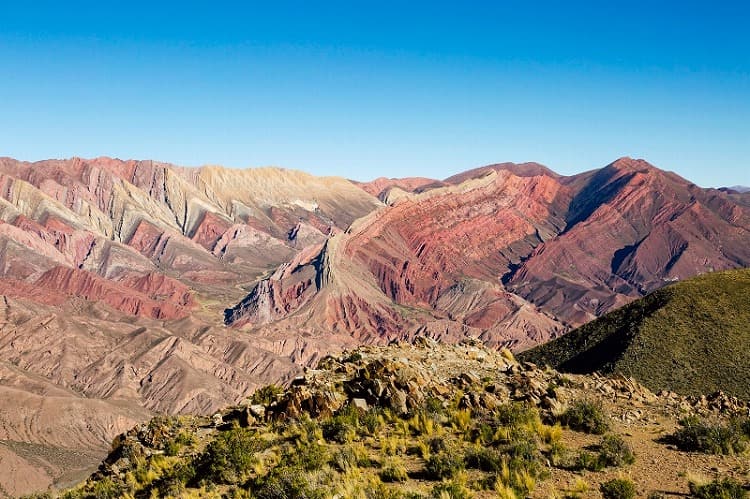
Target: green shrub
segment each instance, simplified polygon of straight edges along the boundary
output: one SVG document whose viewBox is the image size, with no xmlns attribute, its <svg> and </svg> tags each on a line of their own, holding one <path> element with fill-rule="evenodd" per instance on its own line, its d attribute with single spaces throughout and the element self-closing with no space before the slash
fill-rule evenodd
<svg viewBox="0 0 750 499">
<path fill-rule="evenodd" d="M 574 430 L 594 434 L 603 434 L 610 428 L 609 419 L 602 407 L 601 403 L 590 400 L 583 399 L 574 402 L 559 418 L 560 423 Z"/>
<path fill-rule="evenodd" d="M 635 485 L 631 480 L 624 478 L 616 478 L 600 484 L 600 491 L 604 499 L 633 499 L 636 495 L 636 490 Z"/>
<path fill-rule="evenodd" d="M 173 478 L 169 478 L 160 480 L 156 489 L 158 492 L 158 497 L 182 497 L 186 490 L 186 485 L 183 481 Z"/>
<path fill-rule="evenodd" d="M 429 414 L 436 416 L 440 416 L 445 414 L 445 409 L 441 400 L 441 399 L 434 397 L 430 397 L 425 400 L 424 405 L 424 410 Z"/>
<path fill-rule="evenodd" d="M 577 458 L 573 467 L 574 469 L 578 470 L 597 471 L 601 471 L 604 467 L 601 460 L 599 456 L 590 452 L 584 450 L 580 452 Z"/>
<path fill-rule="evenodd" d="M 355 363 L 360 361 L 364 358 L 360 352 L 352 352 L 348 357 L 343 360 L 344 363 Z"/>
<path fill-rule="evenodd" d="M 506 445 L 501 446 L 502 451 L 510 455 L 511 457 L 530 462 L 536 460 L 540 457 L 540 453 L 538 443 L 534 435 L 525 431 L 519 430 L 511 433 L 510 440 Z"/>
<path fill-rule="evenodd" d="M 191 432 L 182 430 L 175 437 L 170 439 L 163 444 L 163 449 L 166 456 L 177 456 L 184 447 L 191 446 L 196 442 L 195 434 Z"/>
<path fill-rule="evenodd" d="M 346 443 L 352 440 L 356 434 L 359 424 L 359 414 L 357 408 L 351 405 L 348 405 L 343 408 L 333 417 L 323 422 L 321 426 L 324 438 L 329 441 L 340 443 Z"/>
<path fill-rule="evenodd" d="M 325 496 L 323 491 L 317 490 L 311 486 L 303 470 L 296 468 L 282 467 L 276 469 L 266 476 L 256 481 L 250 488 L 253 497 L 260 499 L 321 499 Z"/>
<path fill-rule="evenodd" d="M 274 384 L 270 384 L 255 391 L 251 397 L 251 403 L 256 404 L 267 406 L 278 400 L 284 391 L 282 387 Z"/>
<path fill-rule="evenodd" d="M 466 467 L 474 469 L 477 469 L 488 472 L 496 472 L 502 469 L 503 461 L 503 454 L 494 449 L 488 448 L 478 448 L 467 451 L 464 459 Z"/>
<path fill-rule="evenodd" d="M 533 423 L 539 419 L 538 410 L 523 403 L 515 402 L 504 404 L 495 409 L 494 414 L 497 425 L 501 426 L 518 427 L 527 424 Z"/>
<path fill-rule="evenodd" d="M 308 414 L 304 414 L 298 420 L 291 425 L 285 426 L 286 431 L 284 432 L 293 440 L 300 440 L 303 442 L 307 442 L 316 441 L 323 437 L 322 431 L 318 421 L 311 418 Z M 274 429 L 278 432 L 281 431 L 279 427 Z"/>
<path fill-rule="evenodd" d="M 326 440 L 330 442 L 334 442 L 342 444 L 349 442 L 354 438 L 356 431 L 352 425 L 340 419 L 334 418 L 333 419 L 323 422 L 322 427 L 323 435 Z"/>
<path fill-rule="evenodd" d="M 631 464 L 635 461 L 635 457 L 631 448 L 619 435 L 607 435 L 602 440 L 599 446 L 598 454 L 584 450 L 579 453 L 575 460 L 570 459 L 563 450 L 555 465 L 563 468 L 577 470 L 600 471 L 606 467 L 616 467 Z"/>
<path fill-rule="evenodd" d="M 380 478 L 383 482 L 404 482 L 408 480 L 408 475 L 406 469 L 401 461 L 397 459 L 392 459 L 386 462 L 379 474 Z"/>
<path fill-rule="evenodd" d="M 604 467 L 617 467 L 631 464 L 635 462 L 635 457 L 631 447 L 624 440 L 620 435 L 607 435 L 601 440 L 599 455 L 599 460 Z"/>
<path fill-rule="evenodd" d="M 464 463 L 462 457 L 456 453 L 446 452 L 440 452 L 430 456 L 425 465 L 425 472 L 430 479 L 437 480 L 449 479 L 455 477 L 458 473 L 464 469 Z"/>
<path fill-rule="evenodd" d="M 180 496 L 186 485 L 195 479 L 197 472 L 193 460 L 188 456 L 186 456 L 172 467 L 166 470 L 160 480 L 158 480 L 157 487 L 162 497 L 169 496 Z"/>
<path fill-rule="evenodd" d="M 717 423 L 710 423 L 693 416 L 684 418 L 680 421 L 681 427 L 665 441 L 675 444 L 680 450 L 713 454 L 731 454 L 740 453 L 745 449 L 747 438 L 740 427 L 735 424 L 724 425 Z"/>
<path fill-rule="evenodd" d="M 555 442 L 550 447 L 547 453 L 547 456 L 552 466 L 560 468 L 573 468 L 575 465 L 575 460 L 576 458 L 573 452 L 560 442 Z"/>
<path fill-rule="evenodd" d="M 352 448 L 347 446 L 337 451 L 332 457 L 331 462 L 335 469 L 341 472 L 345 472 L 357 466 L 357 457 Z"/>
<path fill-rule="evenodd" d="M 691 497 L 698 499 L 743 499 L 748 496 L 747 492 L 740 483 L 730 478 L 724 478 L 715 480 L 705 484 L 698 484 L 691 481 L 689 486 Z"/>
<path fill-rule="evenodd" d="M 743 418 L 735 421 L 733 423 L 745 437 L 750 439 L 750 418 Z"/>
<path fill-rule="evenodd" d="M 441 452 L 447 450 L 447 445 L 446 440 L 444 436 L 435 436 L 428 439 L 427 444 L 429 448 L 430 452 L 435 453 Z"/>
<path fill-rule="evenodd" d="M 287 450 L 282 457 L 282 462 L 289 466 L 302 468 L 303 470 L 312 471 L 322 468 L 329 460 L 329 454 L 326 446 L 314 441 L 306 443 L 299 442 L 294 447 Z"/>
<path fill-rule="evenodd" d="M 470 441 L 478 443 L 484 445 L 488 445 L 493 443 L 494 439 L 495 429 L 487 423 L 481 423 L 472 429 L 470 436 Z"/>
<path fill-rule="evenodd" d="M 359 418 L 360 428 L 361 432 L 367 435 L 374 435 L 382 427 L 384 419 L 383 412 L 380 408 L 376 409 L 370 409 Z"/>
<path fill-rule="evenodd" d="M 215 439 L 209 444 L 204 455 L 204 463 L 208 477 L 220 483 L 231 484 L 239 483 L 254 462 L 255 453 L 267 447 L 266 442 L 255 437 L 254 433 L 247 428 L 235 427 L 227 431 L 219 432 Z"/>
<path fill-rule="evenodd" d="M 164 446 L 164 452 L 166 456 L 174 456 L 178 455 L 183 446 L 175 440 L 171 440 L 166 442 Z"/>
</svg>

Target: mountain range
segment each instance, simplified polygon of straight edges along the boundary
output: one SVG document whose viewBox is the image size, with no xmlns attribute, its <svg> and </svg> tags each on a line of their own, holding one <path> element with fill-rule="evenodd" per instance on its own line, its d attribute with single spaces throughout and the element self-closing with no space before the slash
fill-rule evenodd
<svg viewBox="0 0 750 499">
<path fill-rule="evenodd" d="M 79 479 L 104 455 L 113 436 L 156 413 L 210 413 L 238 401 L 268 382 L 287 381 L 328 353 L 363 344 L 380 344 L 426 336 L 452 343 L 475 337 L 492 347 L 522 350 L 553 338 L 674 281 L 709 272 L 750 266 L 750 193 L 703 188 L 641 160 L 622 158 L 602 168 L 566 177 L 536 163 L 490 165 L 441 180 L 423 178 L 379 179 L 364 183 L 275 168 L 235 170 L 218 167 L 188 168 L 150 161 L 123 161 L 109 158 L 57 160 L 28 163 L 2 157 L 0 161 L 0 409 L 0 460 L 13 464 L 0 473 L 0 485 L 9 496 Z"/>
</svg>

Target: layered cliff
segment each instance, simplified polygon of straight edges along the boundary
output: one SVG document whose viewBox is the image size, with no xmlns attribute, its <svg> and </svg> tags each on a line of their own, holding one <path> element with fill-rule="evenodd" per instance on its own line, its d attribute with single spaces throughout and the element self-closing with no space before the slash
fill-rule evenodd
<svg viewBox="0 0 750 499">
<path fill-rule="evenodd" d="M 644 161 L 622 158 L 604 168 L 565 178 L 538 164 L 498 164 L 467 172 L 438 183 L 424 183 L 358 222 L 348 231 L 334 239 L 337 250 L 332 256 L 324 250 L 281 267 L 225 316 L 229 324 L 251 329 L 274 323 L 343 332 L 368 341 L 388 341 L 395 338 L 408 339 L 418 333 L 452 341 L 468 336 L 480 338 L 491 345 L 522 349 L 543 342 L 668 283 L 702 273 L 750 265 L 750 210 L 731 193 L 698 187 L 672 173 L 662 171 Z M 325 260 L 325 273 L 337 277 L 322 286 L 314 280 Z M 365 189 L 397 188 L 398 181 L 377 181 Z M 258 314 L 272 302 L 273 313 Z"/>
</svg>

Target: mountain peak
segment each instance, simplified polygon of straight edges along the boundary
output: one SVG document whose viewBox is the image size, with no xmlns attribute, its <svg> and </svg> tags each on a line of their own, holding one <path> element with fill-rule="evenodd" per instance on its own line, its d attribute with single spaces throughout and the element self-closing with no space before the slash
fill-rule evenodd
<svg viewBox="0 0 750 499">
<path fill-rule="evenodd" d="M 466 171 L 452 176 L 445 179 L 444 182 L 450 184 L 459 184 L 467 180 L 483 177 L 492 172 L 507 171 L 519 177 L 548 176 L 554 178 L 558 178 L 561 176 L 544 165 L 534 162 L 515 163 L 511 162 L 504 162 L 484 166 Z"/>
<path fill-rule="evenodd" d="M 609 164 L 606 168 L 613 168 L 618 170 L 639 171 L 661 171 L 660 169 L 643 159 L 637 158 L 632 158 L 628 156 L 623 156 Z"/>
</svg>

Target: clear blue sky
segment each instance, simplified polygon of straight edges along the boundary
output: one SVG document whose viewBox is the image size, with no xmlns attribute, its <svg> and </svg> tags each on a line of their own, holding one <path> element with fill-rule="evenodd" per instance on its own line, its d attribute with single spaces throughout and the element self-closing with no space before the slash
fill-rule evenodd
<svg viewBox="0 0 750 499">
<path fill-rule="evenodd" d="M 539 161 L 566 175 L 602 166 L 622 155 L 641 157 L 705 186 L 750 184 L 750 8 L 746 2 L 635 1 L 601 2 L 355 2 L 208 2 L 70 1 L 0 2 L 0 154 L 28 160 L 58 157 L 107 155 L 123 158 L 151 158 L 185 165 L 218 164 L 237 167 L 275 165 L 354 178 L 419 175 L 441 178 L 469 168 L 500 161 Z"/>
</svg>

